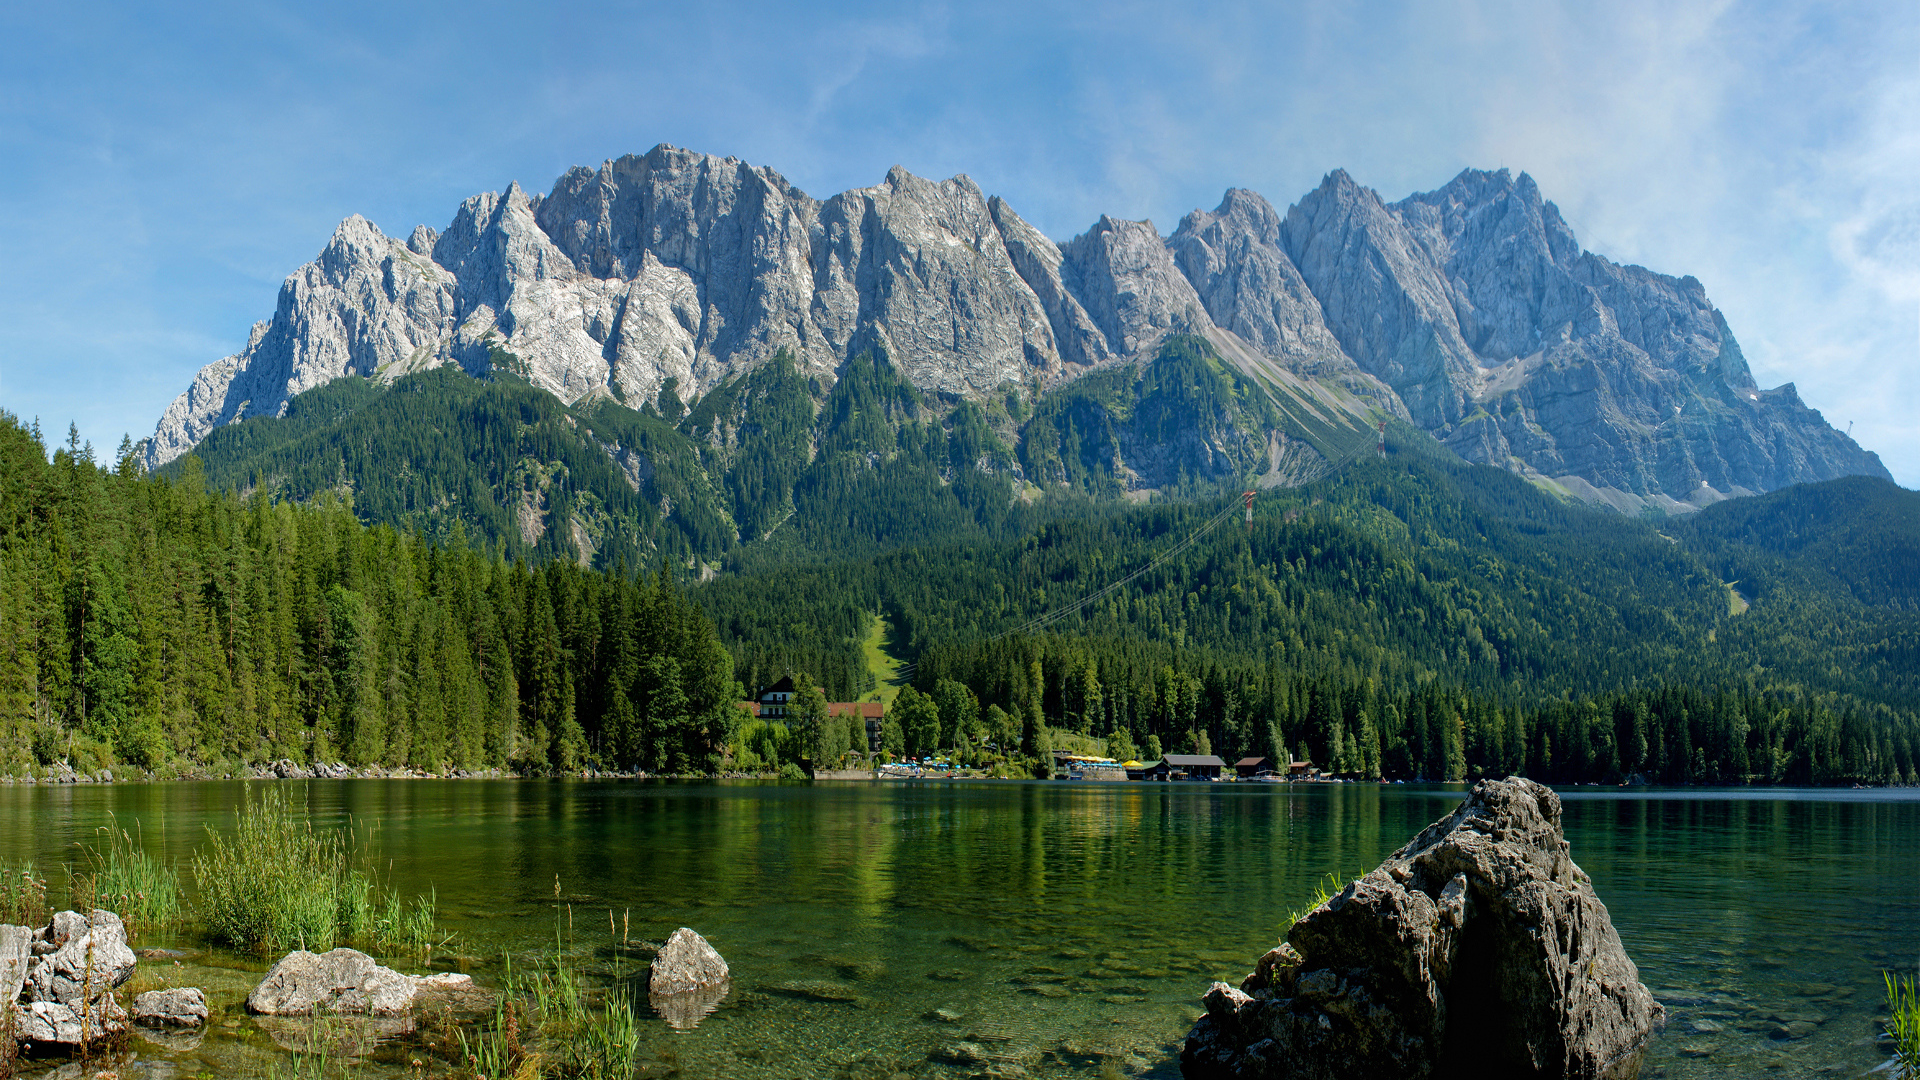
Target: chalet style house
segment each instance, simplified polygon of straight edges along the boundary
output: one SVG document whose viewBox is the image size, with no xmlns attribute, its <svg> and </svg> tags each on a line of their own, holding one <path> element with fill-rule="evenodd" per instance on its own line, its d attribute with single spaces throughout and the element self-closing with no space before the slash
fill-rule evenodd
<svg viewBox="0 0 1920 1080">
<path fill-rule="evenodd" d="M 796 686 L 791 676 L 786 676 L 765 689 L 755 701 L 740 702 L 740 707 L 751 715 L 761 719 L 785 721 L 789 718 L 792 699 L 796 692 Z M 878 702 L 828 702 L 827 714 L 832 717 L 851 716 L 861 719 L 869 752 L 878 752 L 881 745 L 881 727 L 886 707 Z"/>
</svg>

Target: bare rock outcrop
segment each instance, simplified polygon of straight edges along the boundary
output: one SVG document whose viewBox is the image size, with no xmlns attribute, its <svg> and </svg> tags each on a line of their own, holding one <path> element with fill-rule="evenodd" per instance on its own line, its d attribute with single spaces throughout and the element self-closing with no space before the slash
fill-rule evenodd
<svg viewBox="0 0 1920 1080">
<path fill-rule="evenodd" d="M 1207 1011 L 1189 1034 L 1180 1062 L 1189 1080 L 1276 1078 L 1515 1076 L 1599 1078 L 1633 1075 L 1647 1038 L 1664 1023 L 1664 1012 L 1639 978 L 1586 874 L 1573 862 L 1561 829 L 1558 795 L 1528 780 L 1514 778 L 1479 783 L 1460 807 L 1291 927 L 1283 944 L 1266 954 L 1239 988 L 1215 982 L 1203 998 Z"/>
<path fill-rule="evenodd" d="M 1286 214 L 1279 239 L 1349 357 L 1395 389 L 1415 420 L 1464 458 L 1555 481 L 1582 497 L 1634 512 L 1643 507 L 1682 512 L 1722 498 L 1848 475 L 1888 476 L 1883 464 L 1801 402 L 1791 384 L 1768 390 L 1757 386 L 1730 329 L 1699 281 L 1619 264 L 1581 249 L 1570 227 L 1529 176 L 1469 169 L 1443 187 L 1390 204 L 1337 169 Z"/>
<path fill-rule="evenodd" d="M 318 1012 L 385 1017 L 407 1016 L 420 986 L 417 980 L 377 964 L 369 955 L 350 948 L 337 948 L 321 955 L 298 949 L 277 962 L 246 999 L 250 1013 L 274 1016 L 308 1016 Z"/>
<path fill-rule="evenodd" d="M 125 1030 L 127 1014 L 112 992 L 130 978 L 138 960 L 127 943 L 124 925 L 115 913 L 97 909 L 86 916 L 73 910 L 56 913 L 45 928 L 0 927 L 0 1007 L 14 1009 L 14 1037 L 25 1046 L 72 1048 Z"/>
<path fill-rule="evenodd" d="M 1445 186 L 1391 204 L 1338 169 L 1282 216 L 1259 194 L 1231 188 L 1213 212 L 1193 211 L 1167 239 L 1150 223 L 1103 216 L 1083 234 L 1058 246 L 964 175 L 936 182 L 894 167 L 879 184 L 816 200 L 770 168 L 666 146 L 564 173 L 545 196 L 514 185 L 464 200 L 444 233 L 420 225 L 403 241 L 356 215 L 343 221 L 320 255 L 285 279 L 276 311 L 236 354 L 203 367 L 143 446 L 149 468 L 183 454 L 221 424 L 284 414 L 291 396 L 346 375 L 385 381 L 441 364 L 523 379 L 571 404 L 607 395 L 637 408 L 667 391 L 686 403 L 759 368 L 785 348 L 808 381 L 827 387 L 863 351 L 881 352 L 920 391 L 979 400 L 1056 386 L 1115 361 L 1149 361 L 1168 334 L 1202 335 L 1292 412 L 1406 415 L 1467 459 L 1502 466 L 1620 509 L 1687 510 L 1724 497 L 1853 474 L 1889 477 L 1883 465 L 1800 401 L 1792 386 L 1758 388 L 1725 321 L 1693 277 L 1675 278 L 1587 253 L 1528 175 L 1466 170 Z"/>
<path fill-rule="evenodd" d="M 187 987 L 149 991 L 136 996 L 132 1013 L 134 1022 L 145 1026 L 165 1028 L 190 1028 L 204 1026 L 209 1015 L 204 993 L 200 988 Z"/>
</svg>

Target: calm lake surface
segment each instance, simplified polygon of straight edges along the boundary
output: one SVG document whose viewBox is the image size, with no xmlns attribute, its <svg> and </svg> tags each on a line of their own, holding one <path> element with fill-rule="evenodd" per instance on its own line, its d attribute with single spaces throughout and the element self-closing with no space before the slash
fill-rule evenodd
<svg viewBox="0 0 1920 1080">
<path fill-rule="evenodd" d="M 1178 1076 L 1177 1049 L 1212 978 L 1238 983 L 1324 874 L 1359 875 L 1460 801 L 1463 787 L 958 783 L 724 784 L 356 780 L 281 783 L 322 828 L 376 823 L 379 867 L 403 893 L 436 891 L 450 943 L 431 963 L 497 981 L 504 953 L 521 965 L 565 948 L 603 979 L 644 981 L 644 955 L 617 940 L 659 942 L 681 924 L 700 930 L 734 969 L 733 994 L 693 1032 L 675 1032 L 647 1013 L 645 1076 L 708 1077 Z M 1920 957 L 1920 791 L 1621 791 L 1565 790 L 1567 834 L 1646 982 L 1669 1009 L 1669 1026 L 1651 1047 L 1642 1076 L 1863 1075 L 1889 1056 L 1877 1039 L 1885 969 L 1912 971 Z M 235 783 L 0 788 L 0 860 L 34 859 L 62 890 L 63 870 L 112 818 L 165 858 L 185 863 L 211 826 L 227 830 L 244 785 Z M 192 940 L 146 940 L 194 950 L 166 978 L 207 988 L 217 1022 L 203 1042 L 166 1048 L 137 1040 L 125 1078 L 260 1073 L 286 1056 L 240 1005 L 265 962 L 208 951 Z M 394 1077 L 422 1050 L 399 1042 L 368 1055 L 355 1071 Z"/>
</svg>

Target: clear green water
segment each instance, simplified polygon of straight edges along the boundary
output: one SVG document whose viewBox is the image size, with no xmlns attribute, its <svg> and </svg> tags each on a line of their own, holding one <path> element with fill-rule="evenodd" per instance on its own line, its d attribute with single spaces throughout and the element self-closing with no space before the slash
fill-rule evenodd
<svg viewBox="0 0 1920 1080">
<path fill-rule="evenodd" d="M 644 976 L 644 960 L 609 939 L 608 910 L 634 939 L 658 941 L 682 924 L 703 932 L 733 965 L 734 993 L 694 1032 L 675 1032 L 648 1018 L 645 1075 L 700 1077 L 1178 1076 L 1177 1048 L 1210 979 L 1239 980 L 1321 875 L 1361 873 L 1459 801 L 1460 787 L 949 783 L 776 785 L 504 781 L 341 781 L 298 784 L 317 823 L 378 822 L 378 856 L 402 891 L 436 890 L 454 945 L 433 960 L 493 980 L 505 951 L 519 963 L 564 947 L 603 978 Z M 1861 1075 L 1887 1059 L 1876 1039 L 1884 968 L 1913 969 L 1920 956 L 1920 792 L 1616 791 L 1566 791 L 1567 834 L 1648 984 L 1669 1007 L 1670 1025 L 1652 1046 L 1642 1076 Z M 97 787 L 0 787 L 0 858 L 63 866 L 111 815 L 164 857 L 184 861 L 241 798 L 238 782 Z M 178 965 L 145 963 L 177 985 L 206 985 L 220 1021 L 198 1046 L 134 1043 L 139 1061 L 120 1063 L 123 1079 L 261 1072 L 285 1055 L 239 1006 L 264 962 L 199 950 Z M 366 1055 L 358 1071 L 376 1078 L 434 1058 L 404 1039 Z M 979 1048 L 968 1065 L 950 1061 L 959 1042 Z"/>
</svg>

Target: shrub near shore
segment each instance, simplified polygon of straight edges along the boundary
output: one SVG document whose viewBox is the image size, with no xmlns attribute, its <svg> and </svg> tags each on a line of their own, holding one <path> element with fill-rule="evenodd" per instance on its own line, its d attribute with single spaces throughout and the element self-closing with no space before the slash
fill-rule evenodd
<svg viewBox="0 0 1920 1080">
<path fill-rule="evenodd" d="M 207 931 L 212 940 L 243 950 L 263 953 L 301 948 L 319 952 L 346 941 L 363 941 L 387 952 L 422 951 L 432 944 L 434 900 L 430 894 L 409 905 L 390 890 L 381 898 L 369 873 L 353 865 L 351 846 L 339 836 L 316 833 L 310 822 L 290 812 L 284 791 L 270 786 L 256 801 L 250 790 L 235 815 L 235 831 L 230 839 L 208 827 L 209 845 L 192 859 Z"/>
</svg>

